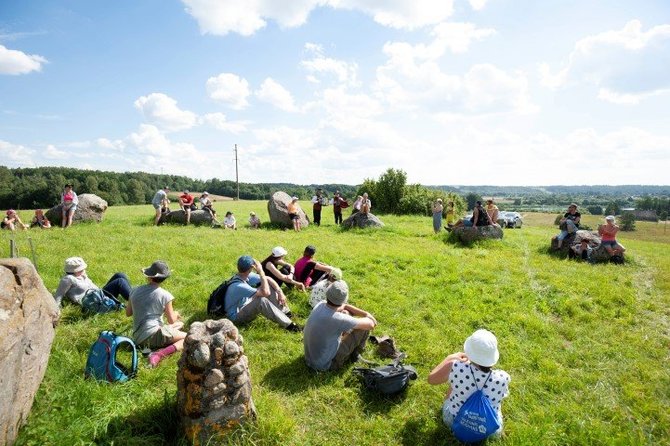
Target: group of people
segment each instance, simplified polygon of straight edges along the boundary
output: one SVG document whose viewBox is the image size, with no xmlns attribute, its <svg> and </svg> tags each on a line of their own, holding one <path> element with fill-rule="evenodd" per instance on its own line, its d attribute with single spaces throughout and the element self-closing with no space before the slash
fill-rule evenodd
<svg viewBox="0 0 670 446">
<path fill-rule="evenodd" d="M 0 228 L 13 231 L 19 228 L 25 230 L 31 227 L 39 227 L 43 229 L 49 229 L 53 226 L 41 209 L 36 209 L 32 220 L 30 226 L 24 223 L 14 209 L 7 210 L 3 219 L 0 223 Z M 71 184 L 65 184 L 60 200 L 61 212 L 61 224 L 62 228 L 66 228 L 72 225 L 72 221 L 79 202 L 78 195 L 74 192 Z"/>
<path fill-rule="evenodd" d="M 620 229 L 613 214 L 605 217 L 605 223 L 598 226 L 598 234 L 601 238 L 601 244 L 608 254 L 610 258 L 621 255 L 625 252 L 625 248 L 616 239 L 616 235 Z M 551 239 L 556 242 L 555 249 L 560 251 L 564 240 L 572 234 L 575 234 L 580 227 L 581 214 L 578 210 L 578 205 L 573 203 L 568 206 L 567 211 L 559 221 L 559 229 L 562 231 Z M 591 245 L 591 238 L 583 237 L 577 242 L 573 243 L 570 247 L 570 257 L 586 260 L 591 260 L 591 255 L 594 249 Z"/>
</svg>

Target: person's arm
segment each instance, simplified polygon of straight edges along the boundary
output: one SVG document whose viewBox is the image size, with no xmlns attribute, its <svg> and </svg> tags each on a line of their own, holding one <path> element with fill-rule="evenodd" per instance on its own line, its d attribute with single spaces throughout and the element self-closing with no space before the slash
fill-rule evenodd
<svg viewBox="0 0 670 446">
<path fill-rule="evenodd" d="M 328 273 L 333 272 L 331 271 L 335 268 L 333 267 L 319 262 L 315 262 L 315 264 L 314 269 Z"/>
<path fill-rule="evenodd" d="M 578 225 L 580 221 L 581 217 L 582 216 L 579 216 L 575 218 L 574 221 L 575 224 Z"/>
<path fill-rule="evenodd" d="M 166 304 L 165 308 L 164 313 L 169 324 L 173 324 L 182 318 L 180 315 L 177 311 L 173 309 L 172 301 L 171 301 Z"/>
<path fill-rule="evenodd" d="M 292 278 L 291 275 L 285 275 L 280 272 L 272 262 L 269 262 L 268 269 L 272 274 L 276 278 L 286 283 L 291 284 L 295 286 L 302 291 L 305 291 L 306 289 L 304 284 Z M 288 265 L 293 272 L 293 266 L 287 262 L 283 261 L 278 262 L 284 265 Z"/>
<path fill-rule="evenodd" d="M 286 302 L 286 297 L 278 283 L 273 279 L 269 277 L 267 277 L 267 281 L 269 286 L 272 290 L 274 290 L 277 295 L 277 300 L 280 305 L 284 305 Z"/>
<path fill-rule="evenodd" d="M 476 227 L 477 225 L 477 224 L 479 216 L 479 212 L 478 208 L 475 207 L 473 210 L 473 225 L 471 226 Z"/>
<path fill-rule="evenodd" d="M 69 278 L 69 276 L 65 276 L 67 277 L 62 278 L 56 291 L 54 295 L 55 300 L 57 305 L 60 305 L 63 297 L 67 294 L 72 285 L 72 283 Z"/>
<path fill-rule="evenodd" d="M 128 299 L 127 305 L 125 309 L 126 316 L 129 317 L 133 316 L 133 314 L 132 303 L 130 299 Z"/>
<path fill-rule="evenodd" d="M 363 319 L 368 319 L 373 322 L 372 328 L 377 325 L 377 321 L 375 317 L 371 313 L 349 304 L 342 305 L 342 311 L 346 311 L 353 316 L 357 316 Z"/>
<path fill-rule="evenodd" d="M 448 356 L 438 365 L 432 370 L 427 379 L 429 384 L 441 384 L 448 381 L 449 374 L 451 373 L 452 367 L 455 362 L 458 361 L 464 362 L 468 360 L 467 356 L 463 352 L 458 352 Z"/>
<path fill-rule="evenodd" d="M 72 202 L 74 205 L 78 205 L 78 198 L 77 194 L 73 191 L 71 192 L 73 197 Z"/>
<path fill-rule="evenodd" d="M 266 276 L 260 263 L 258 260 L 254 260 L 254 268 L 259 276 L 260 278 L 260 285 L 256 292 L 252 297 L 268 297 L 270 294 L 270 289 L 268 281 L 268 277 Z"/>
</svg>

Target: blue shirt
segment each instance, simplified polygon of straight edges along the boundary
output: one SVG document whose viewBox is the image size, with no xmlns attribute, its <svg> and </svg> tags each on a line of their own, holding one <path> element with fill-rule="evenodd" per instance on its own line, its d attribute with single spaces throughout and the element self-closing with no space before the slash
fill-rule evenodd
<svg viewBox="0 0 670 446">
<path fill-rule="evenodd" d="M 230 284 L 226 291 L 224 302 L 225 309 L 228 319 L 235 321 L 237 316 L 238 310 L 246 305 L 253 295 L 257 292 L 257 288 L 260 284 L 261 280 L 259 275 L 255 273 L 250 273 L 246 281 L 241 280 L 237 280 Z M 241 279 L 238 274 L 237 278 Z"/>
</svg>

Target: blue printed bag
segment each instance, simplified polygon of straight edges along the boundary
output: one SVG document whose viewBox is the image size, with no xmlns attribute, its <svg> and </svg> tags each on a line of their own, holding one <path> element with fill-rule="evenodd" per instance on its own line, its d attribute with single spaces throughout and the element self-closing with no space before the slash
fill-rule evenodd
<svg viewBox="0 0 670 446">
<path fill-rule="evenodd" d="M 135 376 L 137 371 L 138 361 L 137 349 L 135 343 L 129 338 L 124 336 L 120 336 L 110 331 L 103 331 L 90 349 L 86 365 L 85 372 L 85 377 L 92 377 L 98 380 L 112 382 L 125 382 Z M 120 349 L 129 350 L 131 355 L 131 364 L 128 366 L 121 363 L 117 360 L 117 355 Z"/>
<path fill-rule="evenodd" d="M 103 289 L 88 289 L 81 301 L 82 310 L 86 313 L 94 314 L 99 313 L 106 313 L 121 310 L 126 306 L 113 296 L 109 295 Z"/>
<path fill-rule="evenodd" d="M 458 440 L 465 443 L 472 443 L 479 442 L 487 438 L 498 430 L 500 426 L 497 414 L 490 402 L 483 392 L 483 387 L 490 378 L 491 374 L 490 372 L 481 389 L 475 384 L 476 391 L 466 400 L 455 417 L 452 426 L 453 433 Z M 472 377 L 474 382 L 474 372 L 470 366 Z"/>
</svg>

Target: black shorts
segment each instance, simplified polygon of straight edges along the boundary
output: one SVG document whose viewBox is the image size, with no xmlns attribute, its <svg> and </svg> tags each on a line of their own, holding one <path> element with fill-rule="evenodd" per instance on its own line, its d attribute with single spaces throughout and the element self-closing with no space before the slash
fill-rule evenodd
<svg viewBox="0 0 670 446">
<path fill-rule="evenodd" d="M 292 220 L 298 220 L 299 218 L 298 214 L 294 213 L 289 213 L 289 218 Z"/>
</svg>

